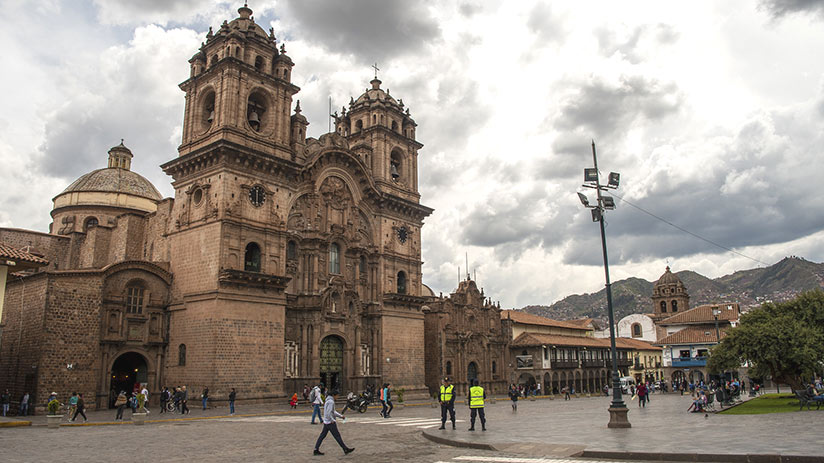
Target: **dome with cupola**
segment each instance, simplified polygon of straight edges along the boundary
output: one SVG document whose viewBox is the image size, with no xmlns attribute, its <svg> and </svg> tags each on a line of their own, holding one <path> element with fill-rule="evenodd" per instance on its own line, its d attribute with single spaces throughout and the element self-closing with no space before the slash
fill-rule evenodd
<svg viewBox="0 0 824 463">
<path fill-rule="evenodd" d="M 157 202 L 162 200 L 162 196 L 150 181 L 138 174 L 130 170 L 131 165 L 132 153 L 121 140 L 120 144 L 111 148 L 108 153 L 109 157 L 107 167 L 90 172 L 80 177 L 69 185 L 64 191 L 54 197 L 54 212 L 60 209 L 77 206 L 98 206 L 123 208 L 146 212 L 153 212 L 157 210 Z"/>
</svg>

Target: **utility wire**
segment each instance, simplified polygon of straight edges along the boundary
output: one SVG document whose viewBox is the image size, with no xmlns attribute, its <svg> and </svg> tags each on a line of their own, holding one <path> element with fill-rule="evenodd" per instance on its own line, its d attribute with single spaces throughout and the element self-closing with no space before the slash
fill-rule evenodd
<svg viewBox="0 0 824 463">
<path fill-rule="evenodd" d="M 663 222 L 679 230 L 699 239 L 717 247 L 745 258 L 761 264 L 765 266 L 769 266 L 771 265 L 744 254 L 710 240 L 690 231 L 675 224 L 651 212 L 646 210 L 641 207 L 630 202 L 624 198 L 611 191 L 611 195 L 617 197 L 623 202 L 654 218 Z"/>
</svg>

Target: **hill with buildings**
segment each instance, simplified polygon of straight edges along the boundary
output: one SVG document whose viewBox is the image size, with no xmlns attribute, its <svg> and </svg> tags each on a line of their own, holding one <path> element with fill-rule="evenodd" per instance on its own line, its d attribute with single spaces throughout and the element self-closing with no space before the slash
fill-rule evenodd
<svg viewBox="0 0 824 463">
<path fill-rule="evenodd" d="M 824 263 L 815 263 L 796 256 L 783 258 L 777 263 L 768 267 L 740 271 L 714 279 L 708 278 L 695 272 L 687 270 L 675 273 L 685 285 L 690 295 L 690 306 L 695 307 L 704 304 L 727 302 L 738 302 L 744 311 L 768 301 L 781 301 L 789 299 L 804 291 L 824 287 Z M 559 320 L 563 320 L 588 317 L 604 323 L 607 319 L 605 288 L 595 293 L 568 296 L 548 306 L 536 305 L 522 307 L 527 312 Z M 612 283 L 613 301 L 616 321 L 627 315 L 652 312 L 650 296 L 655 282 L 633 277 Z"/>
</svg>

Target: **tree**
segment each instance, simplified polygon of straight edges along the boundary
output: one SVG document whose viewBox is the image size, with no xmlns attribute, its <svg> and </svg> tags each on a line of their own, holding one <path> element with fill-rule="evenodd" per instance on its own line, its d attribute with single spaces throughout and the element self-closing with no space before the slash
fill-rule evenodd
<svg viewBox="0 0 824 463">
<path fill-rule="evenodd" d="M 742 315 L 740 325 L 727 331 L 725 336 L 718 345 L 714 347 L 708 365 L 711 372 L 716 373 L 736 369 L 745 362 L 750 364 L 750 376 L 755 378 L 771 376 L 774 382 L 788 384 L 796 391 L 803 388 L 803 378 L 810 377 L 820 370 L 824 362 L 824 290 L 813 290 L 801 294 L 792 300 L 779 303 L 767 303 L 749 313 Z"/>
</svg>

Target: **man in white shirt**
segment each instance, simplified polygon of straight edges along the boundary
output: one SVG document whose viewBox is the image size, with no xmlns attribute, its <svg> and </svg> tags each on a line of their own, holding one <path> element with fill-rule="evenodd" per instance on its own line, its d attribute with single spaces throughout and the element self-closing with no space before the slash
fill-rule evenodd
<svg viewBox="0 0 824 463">
<path fill-rule="evenodd" d="M 150 413 L 148 407 L 149 397 L 149 393 L 147 387 L 144 385 L 142 388 L 141 393 L 144 397 L 144 410 L 146 414 Z"/>
<path fill-rule="evenodd" d="M 345 421 L 345 417 L 336 411 L 334 399 L 339 395 L 339 391 L 334 390 L 327 395 L 322 417 L 323 424 L 323 428 L 318 438 L 314 448 L 314 455 L 325 455 L 320 451 L 320 447 L 327 434 L 331 432 L 333 436 L 344 452 L 344 454 L 350 454 L 355 448 L 348 448 L 344 443 L 337 428 L 336 417 L 342 417 Z"/>
<path fill-rule="evenodd" d="M 316 424 L 315 419 L 316 415 L 322 422 L 322 416 L 320 408 L 323 403 L 321 397 L 322 393 L 319 386 L 314 386 L 309 395 L 309 399 L 311 402 L 313 407 L 313 411 L 311 419 L 311 424 Z"/>
</svg>

